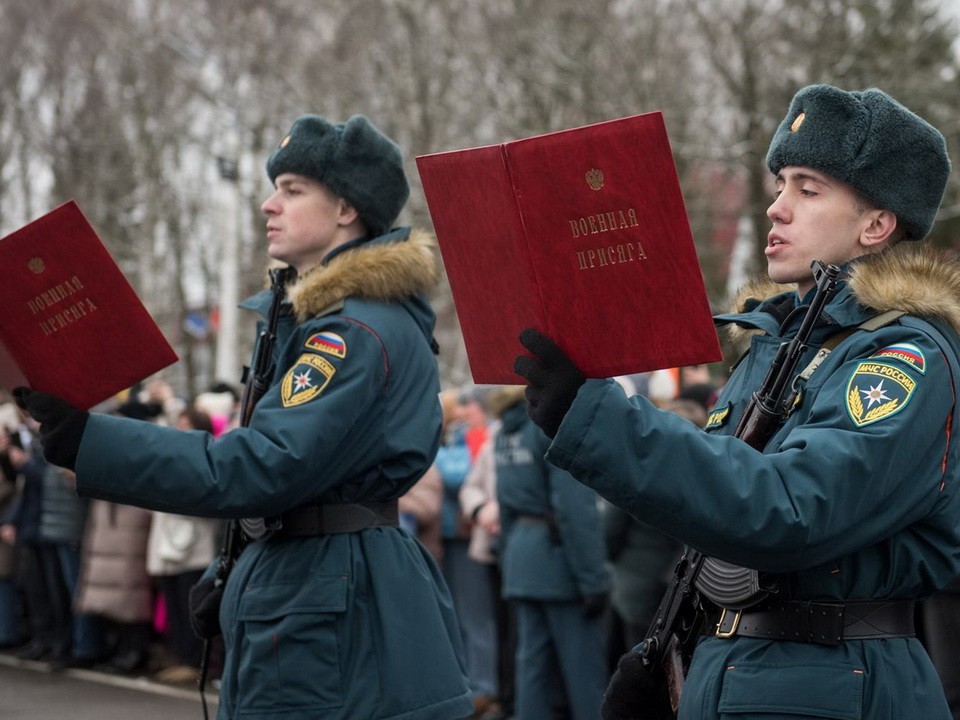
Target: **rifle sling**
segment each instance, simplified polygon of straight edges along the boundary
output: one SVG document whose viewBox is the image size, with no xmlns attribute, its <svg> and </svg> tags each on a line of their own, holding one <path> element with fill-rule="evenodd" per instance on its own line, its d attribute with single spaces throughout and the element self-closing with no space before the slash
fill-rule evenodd
<svg viewBox="0 0 960 720">
<path fill-rule="evenodd" d="M 907 313 L 897 310 L 890 310 L 872 317 L 855 327 L 849 328 L 832 335 L 825 341 L 816 355 L 798 376 L 805 383 L 811 376 L 830 353 L 834 349 L 844 340 L 858 330 L 864 330 L 871 332 L 890 324 Z"/>
</svg>

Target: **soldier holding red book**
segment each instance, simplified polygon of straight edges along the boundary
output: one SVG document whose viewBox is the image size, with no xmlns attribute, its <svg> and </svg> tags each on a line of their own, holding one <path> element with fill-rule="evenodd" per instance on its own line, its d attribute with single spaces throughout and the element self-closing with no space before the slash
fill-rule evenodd
<svg viewBox="0 0 960 720">
<path fill-rule="evenodd" d="M 398 527 L 397 498 L 418 480 L 435 457 L 440 437 L 439 379 L 432 335 L 435 317 L 426 297 L 439 274 L 432 238 L 393 225 L 410 193 L 399 147 L 361 115 L 337 124 L 312 114 L 299 118 L 266 162 L 275 190 L 263 204 L 269 255 L 296 270 L 297 281 L 281 291 L 271 374 L 247 424 L 215 439 L 207 432 L 177 430 L 78 410 L 51 394 L 18 389 L 18 402 L 40 421 L 45 452 L 52 462 L 76 469 L 79 493 L 160 511 L 236 519 L 265 517 L 267 522 L 245 523 L 248 539 L 224 587 L 219 617 L 226 647 L 218 717 L 354 720 L 365 718 L 444 720 L 466 716 L 473 710 L 451 598 L 435 561 L 415 538 Z M 269 317 L 272 293 L 267 290 L 243 304 Z M 212 568 L 202 582 L 214 582 Z"/>
<path fill-rule="evenodd" d="M 750 344 L 723 390 L 704 433 L 639 396 L 628 400 L 613 382 L 586 378 L 550 339 L 531 329 L 520 337 L 532 355 L 518 357 L 515 369 L 528 380 L 529 415 L 554 439 L 545 457 L 632 515 L 717 560 L 752 572 L 759 586 L 755 600 L 736 607 L 724 603 L 710 584 L 697 585 L 704 630 L 697 642 L 679 708 L 680 719 L 736 717 L 950 718 L 941 683 L 913 628 L 913 602 L 949 584 L 960 572 L 960 446 L 952 432 L 960 419 L 960 280 L 953 265 L 916 243 L 930 232 L 950 170 L 944 138 L 937 130 L 881 90 L 852 92 L 817 84 L 798 91 L 772 141 L 766 161 L 775 178 L 775 198 L 767 212 L 772 224 L 766 251 L 771 286 L 748 288 L 736 312 L 716 317 L 716 323 L 736 329 Z M 814 260 L 841 266 L 839 290 L 819 313 L 792 384 L 800 392 L 761 451 L 731 436 L 782 344 L 795 336 L 815 289 L 811 265 Z M 649 674 L 636 650 L 623 658 L 607 692 L 603 715 L 608 719 L 672 717 L 663 693 L 638 694 Z"/>
</svg>

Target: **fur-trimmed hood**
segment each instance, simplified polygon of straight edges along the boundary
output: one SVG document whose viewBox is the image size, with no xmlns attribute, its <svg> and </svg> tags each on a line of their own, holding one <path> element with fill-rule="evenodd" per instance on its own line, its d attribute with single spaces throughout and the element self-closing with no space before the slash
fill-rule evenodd
<svg viewBox="0 0 960 720">
<path fill-rule="evenodd" d="M 898 310 L 920 318 L 938 318 L 946 322 L 960 334 L 960 263 L 928 249 L 911 249 L 884 253 L 853 264 L 849 279 L 849 285 L 854 295 L 862 305 L 881 311 Z"/>
<path fill-rule="evenodd" d="M 901 245 L 895 249 L 879 254 L 866 256 L 850 263 L 847 282 L 850 292 L 859 304 L 877 311 L 898 310 L 920 318 L 939 318 L 960 333 L 960 264 L 929 248 Z M 780 285 L 768 280 L 758 280 L 743 287 L 734 298 L 734 312 L 741 313 L 754 308 L 758 302 L 795 289 L 795 285 Z M 728 327 L 732 339 L 737 342 L 755 331 L 731 323 Z"/>
<path fill-rule="evenodd" d="M 432 235 L 423 230 L 413 230 L 405 241 L 391 233 L 337 254 L 328 264 L 315 267 L 288 287 L 287 294 L 299 323 L 319 314 L 347 298 L 360 298 L 387 301 L 397 301 L 428 293 L 436 284 L 439 278 L 439 264 L 436 252 L 436 243 Z"/>
</svg>

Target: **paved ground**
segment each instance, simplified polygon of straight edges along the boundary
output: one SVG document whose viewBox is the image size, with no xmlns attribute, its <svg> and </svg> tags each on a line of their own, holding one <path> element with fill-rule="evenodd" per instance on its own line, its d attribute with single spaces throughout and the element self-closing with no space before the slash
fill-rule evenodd
<svg viewBox="0 0 960 720">
<path fill-rule="evenodd" d="M 70 670 L 53 674 L 45 664 L 20 661 L 9 655 L 0 654 L 0 720 L 203 720 L 198 690 L 156 684 L 144 678 L 117 677 L 85 670 Z M 216 716 L 216 691 L 207 690 L 208 705 L 211 718 Z"/>
</svg>

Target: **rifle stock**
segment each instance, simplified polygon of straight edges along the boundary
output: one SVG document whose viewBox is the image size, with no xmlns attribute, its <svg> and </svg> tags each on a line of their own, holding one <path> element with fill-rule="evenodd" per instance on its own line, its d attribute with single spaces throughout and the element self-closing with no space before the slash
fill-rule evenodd
<svg viewBox="0 0 960 720">
<path fill-rule="evenodd" d="M 755 449 L 761 451 L 780 425 L 782 418 L 782 413 L 768 411 L 754 396 L 740 420 L 735 436 L 741 439 Z"/>
</svg>

